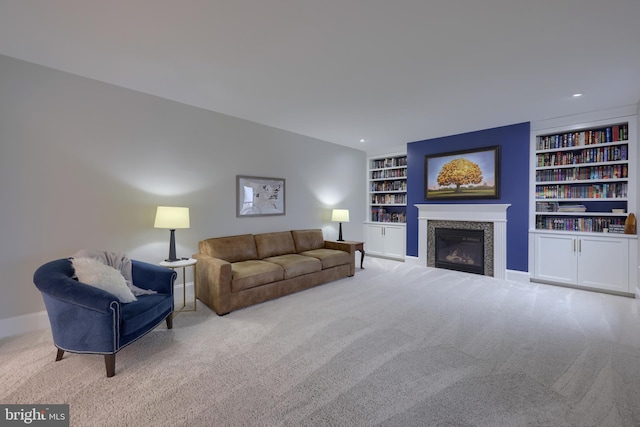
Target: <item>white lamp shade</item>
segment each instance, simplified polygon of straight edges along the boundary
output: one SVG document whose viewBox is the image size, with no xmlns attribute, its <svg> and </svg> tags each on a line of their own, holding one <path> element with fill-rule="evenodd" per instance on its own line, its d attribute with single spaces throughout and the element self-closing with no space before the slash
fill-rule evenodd
<svg viewBox="0 0 640 427">
<path fill-rule="evenodd" d="M 186 228 L 190 228 L 189 213 L 189 208 L 185 207 L 176 207 L 158 206 L 155 219 L 154 227 L 157 228 L 173 229 Z"/>
<path fill-rule="evenodd" d="M 349 222 L 349 210 L 345 209 L 333 209 L 332 214 L 331 221 L 336 222 Z"/>
</svg>

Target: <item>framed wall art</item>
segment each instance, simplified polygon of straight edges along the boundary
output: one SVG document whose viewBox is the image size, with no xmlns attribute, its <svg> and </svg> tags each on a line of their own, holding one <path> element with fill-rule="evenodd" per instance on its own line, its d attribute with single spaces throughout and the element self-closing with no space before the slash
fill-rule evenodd
<svg viewBox="0 0 640 427">
<path fill-rule="evenodd" d="M 500 146 L 482 148 L 427 155 L 425 157 L 425 200 L 485 199 L 498 199 L 500 192 Z"/>
<path fill-rule="evenodd" d="M 237 198 L 236 207 L 236 217 L 262 216 L 277 215 L 285 215 L 285 179 L 277 178 L 246 176 L 237 175 L 236 180 L 236 194 Z"/>
</svg>

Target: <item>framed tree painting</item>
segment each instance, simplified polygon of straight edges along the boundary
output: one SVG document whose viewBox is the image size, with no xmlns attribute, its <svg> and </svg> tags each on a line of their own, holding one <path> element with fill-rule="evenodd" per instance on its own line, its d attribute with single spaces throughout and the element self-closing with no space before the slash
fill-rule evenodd
<svg viewBox="0 0 640 427">
<path fill-rule="evenodd" d="M 500 146 L 492 146 L 484 148 L 458 151 L 429 155 L 425 155 L 425 200 L 487 199 L 498 199 L 500 194 Z"/>
<path fill-rule="evenodd" d="M 242 176 L 238 175 L 236 178 L 236 193 L 237 197 L 236 212 L 237 217 L 261 216 L 274 215 L 285 215 L 285 179 L 279 178 L 256 177 L 250 176 Z"/>
</svg>

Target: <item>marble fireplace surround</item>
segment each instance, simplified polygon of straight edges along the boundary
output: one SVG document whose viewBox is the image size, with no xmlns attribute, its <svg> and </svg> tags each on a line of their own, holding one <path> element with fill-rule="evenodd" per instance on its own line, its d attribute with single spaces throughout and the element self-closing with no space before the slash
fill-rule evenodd
<svg viewBox="0 0 640 427">
<path fill-rule="evenodd" d="M 489 244 L 492 243 L 493 249 L 493 254 L 484 254 L 488 262 L 493 262 L 488 267 L 485 263 L 485 274 L 502 279 L 506 279 L 506 225 L 507 219 L 506 212 L 510 204 L 415 204 L 419 211 L 418 216 L 418 257 L 420 265 L 428 266 L 429 252 L 434 253 L 433 248 L 429 248 L 430 236 L 433 232 L 434 226 L 451 226 L 455 228 L 462 228 L 454 226 L 456 222 L 476 223 L 478 224 L 469 224 L 471 229 L 485 229 L 485 243 L 489 238 Z"/>
</svg>

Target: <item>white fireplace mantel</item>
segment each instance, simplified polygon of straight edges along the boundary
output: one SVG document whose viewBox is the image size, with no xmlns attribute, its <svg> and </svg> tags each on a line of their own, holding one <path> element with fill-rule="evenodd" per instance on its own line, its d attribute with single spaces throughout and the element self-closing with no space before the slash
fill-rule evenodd
<svg viewBox="0 0 640 427">
<path fill-rule="evenodd" d="M 493 223 L 494 237 L 493 271 L 496 278 L 506 278 L 506 232 L 507 210 L 510 204 L 415 204 L 419 211 L 418 216 L 418 246 L 419 264 L 427 266 L 428 220 L 487 222 Z"/>
</svg>

